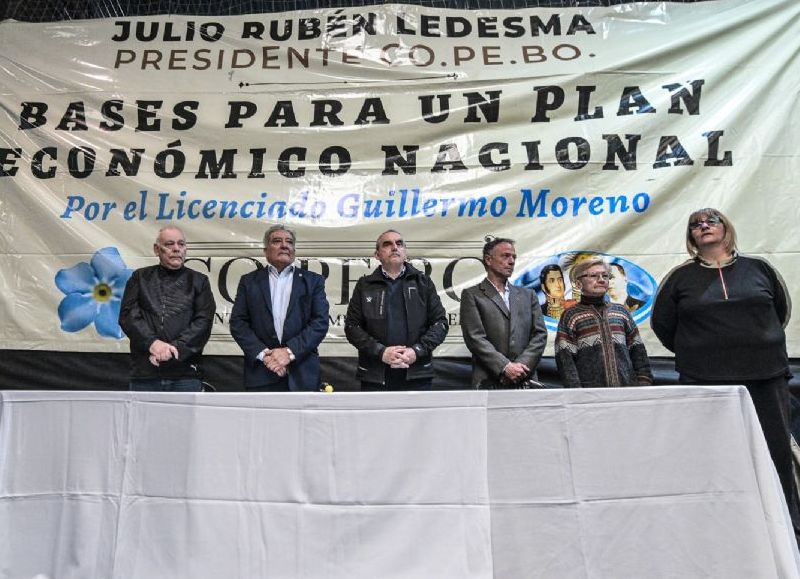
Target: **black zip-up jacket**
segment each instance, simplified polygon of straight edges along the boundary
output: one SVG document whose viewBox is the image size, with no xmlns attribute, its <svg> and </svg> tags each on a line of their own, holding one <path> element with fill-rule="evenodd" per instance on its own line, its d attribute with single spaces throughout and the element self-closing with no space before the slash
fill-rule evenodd
<svg viewBox="0 0 800 579">
<path fill-rule="evenodd" d="M 386 364 L 380 359 L 386 347 L 387 333 L 388 280 L 384 277 L 379 266 L 374 272 L 359 279 L 350 300 L 345 321 L 345 333 L 349 342 L 357 348 L 359 356 L 357 377 L 363 381 L 384 384 Z M 417 357 L 415 363 L 408 368 L 407 380 L 433 378 L 432 351 L 445 340 L 448 330 L 447 316 L 433 281 L 423 273 L 406 262 L 404 275 L 399 281 L 402 285 L 408 331 L 408 339 L 405 345 L 414 348 Z"/>
<path fill-rule="evenodd" d="M 158 265 L 137 269 L 128 280 L 122 300 L 119 319 L 120 325 L 130 340 L 131 378 L 159 378 L 172 379 L 201 377 L 199 364 L 202 351 L 210 336 L 215 310 L 215 303 L 208 279 L 204 274 L 185 267 L 178 270 L 171 270 Z M 155 366 L 149 362 L 149 348 L 157 338 L 178 348 L 179 357 Z"/>
</svg>

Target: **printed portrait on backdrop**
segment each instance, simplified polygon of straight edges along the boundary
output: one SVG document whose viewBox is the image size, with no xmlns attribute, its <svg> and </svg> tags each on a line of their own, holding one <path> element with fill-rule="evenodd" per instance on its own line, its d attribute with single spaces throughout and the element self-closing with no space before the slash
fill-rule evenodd
<svg viewBox="0 0 800 579">
<path fill-rule="evenodd" d="M 642 267 L 627 259 L 594 251 L 580 250 L 557 254 L 520 272 L 512 281 L 515 285 L 526 287 L 536 292 L 549 330 L 555 331 L 562 313 L 580 301 L 580 293 L 576 287 L 571 272 L 576 265 L 588 259 L 599 257 L 611 265 L 611 277 L 609 281 L 608 300 L 624 305 L 631 313 L 636 323 L 640 324 L 649 316 L 657 284 L 653 276 Z"/>
<path fill-rule="evenodd" d="M 564 276 L 564 272 L 559 264 L 551 263 L 542 268 L 539 275 L 541 293 L 544 294 L 545 300 L 541 305 L 543 314 L 551 318 L 555 319 L 559 319 L 564 310 L 576 303 L 575 299 L 566 299 L 566 291 L 567 287 Z"/>
</svg>

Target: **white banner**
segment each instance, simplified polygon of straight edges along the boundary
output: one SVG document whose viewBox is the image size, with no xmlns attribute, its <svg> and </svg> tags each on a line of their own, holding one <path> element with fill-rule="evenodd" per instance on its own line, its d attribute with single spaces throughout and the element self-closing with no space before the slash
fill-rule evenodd
<svg viewBox="0 0 800 579">
<path fill-rule="evenodd" d="M 438 355 L 466 355 L 458 323 L 459 294 L 484 276 L 478 258 L 487 234 L 515 238 L 519 257 L 515 281 L 541 292 L 542 272 L 564 276 L 569 299 L 569 266 L 586 254 L 599 253 L 620 266 L 612 298 L 630 305 L 651 354 L 666 354 L 646 324 L 658 279 L 685 258 L 684 237 L 687 215 L 697 207 L 717 206 L 736 223 L 742 252 L 766 256 L 784 276 L 795 300 L 800 281 L 793 259 L 800 247 L 797 233 L 800 155 L 796 146 L 800 87 L 800 5 L 793 1 L 723 0 L 688 4 L 640 3 L 603 8 L 464 11 L 395 5 L 229 17 L 124 18 L 39 24 L 0 22 L 0 348 L 88 351 L 128 351 L 118 327 L 70 324 L 69 308 L 91 299 L 99 308 L 115 308 L 130 270 L 154 263 L 152 243 L 159 228 L 174 222 L 187 232 L 192 267 L 210 274 L 219 309 L 207 353 L 239 354 L 228 332 L 228 317 L 239 276 L 264 263 L 260 239 L 270 223 L 285 222 L 297 230 L 300 264 L 326 276 L 332 323 L 322 355 L 356 355 L 343 338 L 343 316 L 356 279 L 376 266 L 373 240 L 388 227 L 402 231 L 416 264 L 427 267 L 441 293 L 453 327 Z M 98 281 L 93 288 L 76 288 L 58 281 L 58 272 L 91 267 Z M 790 357 L 800 357 L 800 323 L 795 318 L 787 329 Z"/>
</svg>

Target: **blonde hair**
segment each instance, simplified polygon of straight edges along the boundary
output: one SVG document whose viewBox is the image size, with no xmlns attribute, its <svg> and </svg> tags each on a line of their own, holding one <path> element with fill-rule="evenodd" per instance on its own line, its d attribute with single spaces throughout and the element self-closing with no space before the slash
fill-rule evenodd
<svg viewBox="0 0 800 579">
<path fill-rule="evenodd" d="M 686 248 L 691 257 L 698 257 L 699 253 L 699 249 L 692 235 L 691 231 L 690 224 L 699 220 L 715 217 L 719 219 L 725 231 L 723 239 L 723 243 L 727 251 L 731 253 L 737 250 L 737 240 L 735 228 L 729 219 L 721 212 L 714 208 L 702 208 L 691 213 L 688 219 L 686 229 Z"/>
</svg>

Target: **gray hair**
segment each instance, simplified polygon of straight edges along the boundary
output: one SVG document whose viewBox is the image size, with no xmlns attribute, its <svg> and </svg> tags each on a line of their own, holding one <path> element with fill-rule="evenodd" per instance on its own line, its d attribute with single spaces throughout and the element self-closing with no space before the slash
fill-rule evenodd
<svg viewBox="0 0 800 579">
<path fill-rule="evenodd" d="M 392 229 L 388 229 L 380 234 L 376 240 L 375 245 L 375 252 L 379 251 L 380 247 L 379 243 L 381 238 L 386 234 L 389 233 L 395 233 L 398 235 L 402 238 L 404 236 L 399 231 Z"/>
<path fill-rule="evenodd" d="M 294 231 L 284 224 L 277 223 L 268 228 L 264 235 L 263 240 L 263 244 L 265 248 L 269 245 L 269 241 L 270 237 L 274 232 L 279 231 L 285 231 L 292 235 L 292 240 L 296 242 L 296 236 Z"/>
<path fill-rule="evenodd" d="M 610 274 L 610 265 L 603 259 L 598 257 L 582 261 L 572 268 L 571 272 L 571 276 L 574 280 L 578 280 L 589 269 L 596 266 L 602 266 L 605 268 L 606 272 Z"/>
<path fill-rule="evenodd" d="M 185 240 L 186 235 L 182 228 L 174 224 L 168 224 L 158 230 L 158 234 L 154 243 L 158 244 L 159 240 L 161 240 L 161 235 L 164 231 L 169 230 L 175 230 L 181 232 Z"/>
</svg>

